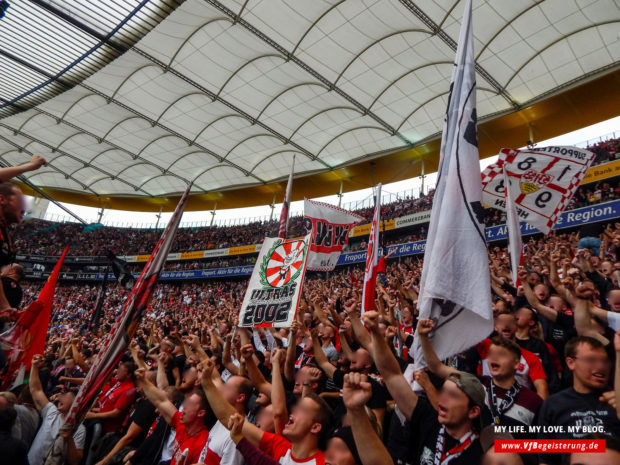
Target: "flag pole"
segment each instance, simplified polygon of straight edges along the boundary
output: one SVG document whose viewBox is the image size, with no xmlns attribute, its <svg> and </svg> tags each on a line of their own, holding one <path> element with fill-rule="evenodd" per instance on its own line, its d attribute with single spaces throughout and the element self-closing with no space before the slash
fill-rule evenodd
<svg viewBox="0 0 620 465">
<path fill-rule="evenodd" d="M 293 154 L 293 160 L 291 165 L 291 169 L 288 180 L 284 199 L 281 212 L 278 235 L 279 238 L 286 239 L 288 232 L 288 225 L 290 205 L 294 171 L 295 161 L 295 154 Z"/>
</svg>

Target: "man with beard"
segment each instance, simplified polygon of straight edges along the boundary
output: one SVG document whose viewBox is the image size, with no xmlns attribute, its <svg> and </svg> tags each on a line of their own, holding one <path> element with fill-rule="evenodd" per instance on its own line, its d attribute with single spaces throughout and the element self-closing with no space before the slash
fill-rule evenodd
<svg viewBox="0 0 620 465">
<path fill-rule="evenodd" d="M 616 436 L 620 436 L 620 421 L 614 408 L 600 397 L 608 390 L 608 381 L 610 373 L 611 361 L 603 344 L 597 339 L 586 336 L 579 336 L 572 339 L 566 344 L 565 351 L 566 363 L 573 376 L 573 385 L 549 397 L 543 404 L 540 410 L 538 423 L 541 427 L 562 426 L 564 433 L 539 433 L 539 439 L 572 439 L 585 438 L 588 434 L 599 432 Z M 540 463 L 552 465 L 568 462 L 568 454 L 540 454 Z M 569 427 L 578 427 L 579 433 L 568 433 Z"/>
</svg>

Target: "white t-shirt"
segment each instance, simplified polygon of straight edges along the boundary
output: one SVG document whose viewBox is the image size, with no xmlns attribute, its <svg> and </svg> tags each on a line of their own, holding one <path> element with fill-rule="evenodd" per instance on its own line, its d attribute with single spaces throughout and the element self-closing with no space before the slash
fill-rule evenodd
<svg viewBox="0 0 620 465">
<path fill-rule="evenodd" d="M 614 331 L 618 331 L 619 328 L 620 330 L 620 313 L 610 311 L 607 313 L 608 325 L 608 326 L 612 328 Z"/>
<path fill-rule="evenodd" d="M 64 423 L 57 408 L 52 402 L 48 402 L 43 408 L 41 412 L 41 425 L 37 434 L 28 452 L 29 465 L 41 465 Z M 76 449 L 81 450 L 84 446 L 86 431 L 83 425 L 80 425 L 74 433 L 73 438 L 75 443 Z"/>
<path fill-rule="evenodd" d="M 230 436 L 230 432 L 218 421 L 209 432 L 208 438 L 204 448 L 200 456 L 200 461 L 208 465 L 244 465 L 244 460 L 242 454 L 237 450 L 236 445 L 232 440 Z"/>
</svg>

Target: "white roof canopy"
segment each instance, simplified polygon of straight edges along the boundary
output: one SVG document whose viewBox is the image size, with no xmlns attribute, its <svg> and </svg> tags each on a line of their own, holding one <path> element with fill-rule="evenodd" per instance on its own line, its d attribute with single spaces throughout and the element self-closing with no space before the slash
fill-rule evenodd
<svg viewBox="0 0 620 465">
<path fill-rule="evenodd" d="M 0 120 L 0 161 L 10 165 L 23 163 L 31 153 L 40 153 L 51 163 L 26 177 L 35 185 L 103 195 L 165 196 L 183 191 L 188 181 L 194 181 L 193 192 L 200 193 L 272 182 L 287 176 L 296 153 L 296 176 L 327 170 L 417 144 L 437 136 L 441 130 L 464 2 L 452 0 L 381 0 L 313 1 L 291 0 L 186 0 L 133 46 L 124 41 L 127 50 L 103 66 L 88 66 L 82 60 L 70 69 L 69 91 L 53 79 L 30 105 L 26 97 L 10 105 L 5 104 L 46 78 L 33 70 L 0 62 L 0 76 L 13 71 L 14 87 L 0 89 L 0 111 L 12 111 Z M 616 69 L 620 59 L 620 42 L 617 35 L 620 9 L 613 0 L 479 0 L 474 2 L 474 31 L 477 62 L 477 108 L 479 120 L 514 111 L 586 79 Z M 38 45 L 30 59 L 52 76 L 66 64 L 59 61 L 57 45 Z M 99 3 L 134 8 L 139 2 L 116 1 Z M 74 27 L 55 16 L 56 28 Z M 114 28 L 112 20 L 100 30 L 104 35 Z M 95 29 L 100 21 L 90 18 L 90 24 Z M 0 33 L 0 50 L 6 47 Z"/>
</svg>

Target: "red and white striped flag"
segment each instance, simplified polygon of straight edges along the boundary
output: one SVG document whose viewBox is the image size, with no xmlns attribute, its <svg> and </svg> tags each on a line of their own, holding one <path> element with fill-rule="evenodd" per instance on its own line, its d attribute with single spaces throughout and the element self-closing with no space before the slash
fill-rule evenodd
<svg viewBox="0 0 620 465">
<path fill-rule="evenodd" d="M 379 183 L 376 189 L 375 210 L 371 227 L 368 246 L 364 279 L 361 314 L 363 315 L 366 311 L 374 310 L 375 306 L 376 280 L 376 268 L 378 260 L 379 244 L 380 213 L 381 209 L 381 184 Z"/>
<path fill-rule="evenodd" d="M 280 220 L 278 236 L 280 238 L 286 238 L 288 230 L 288 222 L 290 203 L 291 193 L 293 180 L 295 157 L 293 154 L 293 161 L 291 167 L 291 171 L 288 180 L 284 201 L 282 206 Z"/>
<path fill-rule="evenodd" d="M 140 323 L 141 318 L 148 305 L 149 301 L 174 239 L 182 216 L 191 186 L 191 182 L 180 200 L 173 215 L 153 251 L 143 270 L 126 300 L 120 316 L 116 322 L 81 386 L 67 417 L 65 423 L 75 427 L 81 422 L 101 388 L 103 384 L 121 360 Z"/>
</svg>

